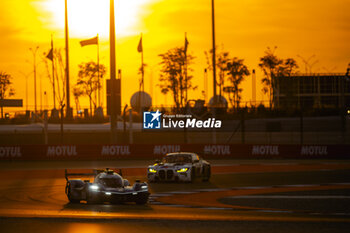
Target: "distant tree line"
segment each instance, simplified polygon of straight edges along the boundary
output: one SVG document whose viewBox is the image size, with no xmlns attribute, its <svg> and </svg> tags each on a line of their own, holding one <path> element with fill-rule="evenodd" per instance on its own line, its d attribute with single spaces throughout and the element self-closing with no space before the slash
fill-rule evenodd
<svg viewBox="0 0 350 233">
<path fill-rule="evenodd" d="M 77 109 L 79 109 L 79 96 L 87 96 L 89 99 L 90 115 L 92 115 L 92 108 L 96 109 L 99 105 L 97 98 L 98 91 L 102 89 L 101 81 L 106 73 L 106 67 L 102 64 L 98 64 L 94 62 L 90 61 L 91 62 L 82 63 L 78 65 L 79 69 L 78 74 L 78 78 L 73 90 L 73 94 L 75 99 Z"/>
<path fill-rule="evenodd" d="M 13 79 L 11 75 L 6 73 L 7 72 L 0 72 L 0 100 L 4 100 L 6 98 L 14 95 L 15 93 L 15 91 L 13 87 L 12 86 L 12 79 Z M 3 113 L 3 107 L 1 104 L 1 118 L 4 118 Z"/>
<path fill-rule="evenodd" d="M 162 67 L 159 80 L 161 84 L 159 85 L 163 94 L 171 93 L 175 104 L 177 108 L 185 106 L 187 102 L 187 94 L 185 98 L 184 92 L 198 88 L 192 85 L 193 76 L 188 74 L 194 70 L 191 67 L 195 58 L 192 54 L 185 56 L 185 47 L 177 47 L 166 51 L 168 52 L 159 55 L 162 60 L 160 64 Z M 216 81 L 219 96 L 226 96 L 234 109 L 239 108 L 242 97 L 243 90 L 241 84 L 250 74 L 249 68 L 244 64 L 244 60 L 237 57 L 232 57 L 229 52 L 222 49 L 217 48 L 216 59 L 217 80 Z M 264 56 L 260 57 L 260 61 L 259 66 L 264 74 L 262 81 L 263 87 L 262 91 L 269 96 L 270 108 L 275 102 L 274 97 L 277 89 L 279 77 L 288 76 L 295 72 L 298 67 L 297 62 L 292 58 L 283 59 L 279 58 L 275 55 L 276 46 L 273 50 L 268 47 Z M 207 60 L 207 69 L 213 71 L 212 56 L 212 49 L 205 53 Z M 187 76 L 184 75 L 186 71 Z"/>
<path fill-rule="evenodd" d="M 171 94 L 176 108 L 181 108 L 185 107 L 188 101 L 188 92 L 197 89 L 197 85 L 193 85 L 192 65 L 194 64 L 195 57 L 191 54 L 187 52 L 187 45 L 173 48 L 159 55 L 162 61 L 158 64 L 161 66 L 159 81 L 160 81 L 159 87 L 163 94 Z M 245 65 L 244 60 L 238 57 L 231 56 L 230 53 L 222 48 L 217 48 L 216 61 L 218 95 L 226 97 L 233 108 L 238 110 L 242 97 L 243 88 L 241 86 L 242 82 L 250 75 L 250 69 Z M 274 49 L 268 47 L 263 56 L 259 58 L 259 67 L 263 72 L 264 76 L 262 80 L 263 88 L 263 92 L 269 96 L 270 108 L 276 103 L 274 97 L 278 88 L 278 78 L 285 76 L 289 76 L 299 68 L 294 58 L 281 59 L 275 55 L 276 46 Z M 106 66 L 91 61 L 79 64 L 79 68 L 77 81 L 73 88 L 73 94 L 77 109 L 80 109 L 79 98 L 82 96 L 88 96 L 90 105 L 90 115 L 99 104 L 97 100 L 97 92 L 103 88 L 100 82 L 106 74 Z M 61 49 L 55 49 L 53 52 L 53 60 L 55 68 L 54 73 L 50 72 L 48 61 L 44 59 L 50 81 L 56 94 L 56 97 L 60 105 L 63 106 L 66 94 L 65 91 L 65 67 L 63 62 Z M 14 95 L 14 90 L 12 86 L 12 76 L 6 73 L 0 71 L 0 100 Z M 204 53 L 207 59 L 207 69 L 213 71 L 212 57 L 212 49 Z M 3 118 L 3 112 L 1 106 L 1 115 Z"/>
<path fill-rule="evenodd" d="M 259 66 L 262 70 L 264 74 L 264 78 L 262 80 L 263 88 L 263 92 L 269 94 L 269 99 L 270 107 L 273 107 L 273 104 L 277 102 L 274 99 L 275 93 L 278 89 L 278 78 L 283 77 L 289 76 L 296 71 L 298 67 L 297 63 L 294 58 L 280 59 L 274 54 L 276 47 L 272 50 L 269 46 L 266 51 L 264 56 L 260 58 Z M 279 106 L 274 106 L 277 107 Z"/>
</svg>

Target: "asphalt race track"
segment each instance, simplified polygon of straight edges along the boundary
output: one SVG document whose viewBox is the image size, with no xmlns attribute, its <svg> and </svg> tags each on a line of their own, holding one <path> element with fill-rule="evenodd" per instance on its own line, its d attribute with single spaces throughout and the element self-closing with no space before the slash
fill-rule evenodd
<svg viewBox="0 0 350 233">
<path fill-rule="evenodd" d="M 132 182 L 136 179 L 146 180 L 146 165 L 153 161 L 120 161 L 32 162 L 0 162 L 0 232 L 48 232 L 52 233 L 71 232 L 83 232 L 87 233 L 104 232 L 239 232 L 348 232 L 350 225 L 350 161 L 300 160 L 294 161 L 278 160 L 219 160 L 211 161 L 213 174 L 210 182 L 180 183 L 150 183 L 151 195 L 149 204 L 142 206 L 132 204 L 114 205 L 106 204 L 100 205 L 70 204 L 64 193 L 65 182 L 64 175 L 64 167 L 77 170 L 108 167 L 115 168 L 122 168 L 123 176 Z"/>
</svg>

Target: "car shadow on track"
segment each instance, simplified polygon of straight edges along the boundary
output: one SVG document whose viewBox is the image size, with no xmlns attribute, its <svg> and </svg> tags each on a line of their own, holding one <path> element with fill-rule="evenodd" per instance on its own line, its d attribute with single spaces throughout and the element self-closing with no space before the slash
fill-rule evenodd
<svg viewBox="0 0 350 233">
<path fill-rule="evenodd" d="M 152 202 L 151 197 L 150 200 L 146 205 L 138 205 L 134 203 L 130 203 L 112 204 L 108 203 L 98 204 L 88 204 L 84 201 L 81 201 L 81 203 L 69 203 L 67 199 L 67 204 L 63 205 L 62 211 L 83 211 L 102 213 L 128 213 L 149 212 L 153 211 Z M 204 189 L 216 189 L 220 187 L 215 184 L 217 182 L 213 181 L 203 182 L 198 177 L 193 183 L 175 182 L 148 183 L 151 196 L 159 193 L 163 193 L 181 191 L 190 191 Z M 128 176 L 127 179 L 133 181 L 137 179 L 142 180 L 146 180 L 146 176 Z"/>
<path fill-rule="evenodd" d="M 221 176 L 217 177 L 217 175 L 212 175 L 212 177 L 209 181 L 205 182 L 202 182 L 201 178 L 196 178 L 196 179 L 193 183 L 187 182 L 175 182 L 163 181 L 154 183 L 154 182 L 151 183 L 147 181 L 147 177 L 145 176 L 127 176 L 126 178 L 133 183 L 134 181 L 138 179 L 139 180 L 148 182 L 149 188 L 151 195 L 154 194 L 167 192 L 182 191 L 187 191 L 201 189 L 212 189 L 221 188 L 216 184 L 220 184 Z M 230 177 L 226 179 L 229 180 L 233 179 Z"/>
<path fill-rule="evenodd" d="M 186 183 L 170 182 L 172 183 L 167 182 L 151 183 L 149 185 L 152 194 L 161 193 L 171 192 L 182 191 L 190 191 L 204 189 L 215 189 L 219 188 L 217 185 L 211 182 L 206 182 L 196 181 L 192 183 Z"/>
<path fill-rule="evenodd" d="M 88 204 L 82 201 L 81 203 L 69 203 L 69 202 L 63 206 L 62 211 L 79 211 L 77 212 L 84 211 L 102 213 L 124 213 L 128 212 L 131 213 L 135 213 L 153 211 L 153 208 L 149 205 L 151 204 L 141 205 L 137 205 L 133 203 L 113 204 L 108 203 L 98 204 Z"/>
</svg>

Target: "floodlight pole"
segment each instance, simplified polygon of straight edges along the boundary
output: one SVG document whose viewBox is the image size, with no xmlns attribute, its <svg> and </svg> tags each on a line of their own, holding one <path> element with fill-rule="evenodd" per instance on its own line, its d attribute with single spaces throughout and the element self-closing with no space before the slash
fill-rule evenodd
<svg viewBox="0 0 350 233">
<path fill-rule="evenodd" d="M 216 50 L 215 33 L 215 13 L 214 4 L 214 0 L 212 0 L 212 56 L 213 74 L 213 95 L 214 105 L 215 105 L 217 101 L 216 100 Z"/>
<path fill-rule="evenodd" d="M 212 5 L 212 56 L 213 74 L 213 104 L 214 108 L 211 110 L 213 111 L 212 114 L 214 118 L 216 115 L 216 108 L 218 103 L 216 89 L 216 51 L 215 32 L 215 17 L 214 0 L 211 1 Z M 216 144 L 216 131 L 214 128 L 213 131 L 212 136 L 213 140 L 213 144 Z"/>
<path fill-rule="evenodd" d="M 34 104 L 35 110 L 34 108 L 35 115 L 37 112 L 37 92 L 36 75 L 36 54 L 39 48 L 39 46 L 38 46 L 34 49 L 30 48 L 31 53 L 32 51 L 33 57 L 33 65 L 34 81 Z"/>
<path fill-rule="evenodd" d="M 116 114 L 117 110 L 115 104 L 115 95 L 116 95 L 115 91 L 116 72 L 115 48 L 115 27 L 114 0 L 110 0 L 110 36 L 109 34 L 110 40 L 110 71 L 111 89 L 110 87 L 111 93 L 111 116 L 110 114 L 111 120 L 110 126 L 111 128 L 111 141 L 112 143 L 116 143 L 116 121 L 117 119 Z"/>
<path fill-rule="evenodd" d="M 66 60 L 66 100 L 66 117 L 69 118 L 71 117 L 70 100 L 70 93 L 69 74 L 69 43 L 68 24 L 68 15 L 67 4 L 67 0 L 65 0 L 65 42 Z"/>
<path fill-rule="evenodd" d="M 100 63 L 99 46 L 99 34 L 97 34 L 97 65 L 98 81 L 98 107 L 101 107 L 101 93 L 100 76 Z"/>
<path fill-rule="evenodd" d="M 52 73 L 53 89 L 53 95 L 54 109 L 56 109 L 56 100 L 55 85 L 55 74 L 54 59 L 54 51 L 53 38 L 53 34 L 51 34 L 51 42 L 52 58 Z"/>
</svg>

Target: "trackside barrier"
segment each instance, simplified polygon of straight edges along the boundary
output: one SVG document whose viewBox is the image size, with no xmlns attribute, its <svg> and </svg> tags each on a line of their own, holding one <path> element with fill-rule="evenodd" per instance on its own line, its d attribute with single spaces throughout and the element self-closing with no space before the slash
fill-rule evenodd
<svg viewBox="0 0 350 233">
<path fill-rule="evenodd" d="M 117 145 L 107 144 L 105 145 L 24 145 L 12 146 L 0 145 L 0 160 L 93 160 L 131 159 L 150 159 L 161 158 L 165 153 L 181 151 L 195 152 L 201 155 L 205 158 L 220 159 L 236 158 L 238 159 L 253 158 L 257 159 L 262 158 L 310 159 L 313 158 L 336 159 L 350 159 L 350 145 L 251 145 L 229 144 L 169 144 L 151 145 L 119 144 Z"/>
</svg>

